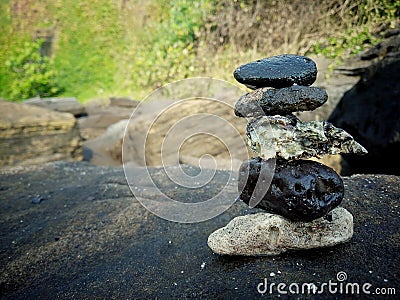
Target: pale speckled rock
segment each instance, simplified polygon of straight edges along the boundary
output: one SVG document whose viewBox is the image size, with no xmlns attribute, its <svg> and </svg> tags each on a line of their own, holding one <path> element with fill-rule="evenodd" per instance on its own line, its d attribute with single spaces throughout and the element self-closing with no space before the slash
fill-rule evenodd
<svg viewBox="0 0 400 300">
<path fill-rule="evenodd" d="M 303 122 L 290 116 L 284 116 L 276 115 L 274 116 L 264 116 L 251 120 L 248 124 L 246 132 L 248 139 L 248 144 L 251 149 L 261 157 L 265 159 L 279 157 L 287 160 L 303 158 L 318 157 L 325 155 L 344 153 L 364 154 L 368 152 L 364 147 L 355 141 L 352 136 L 342 129 L 337 128 L 328 122 L 313 121 Z"/>
<path fill-rule="evenodd" d="M 208 245 L 212 251 L 218 254 L 229 255 L 242 255 L 247 256 L 270 255 L 277 255 L 290 250 L 300 250 L 333 246 L 350 240 L 353 234 L 353 217 L 351 213 L 344 208 L 338 207 L 333 210 L 326 216 L 310 222 L 293 222 L 279 215 L 267 213 L 260 213 L 236 217 L 225 226 L 213 232 L 208 239 Z"/>
</svg>

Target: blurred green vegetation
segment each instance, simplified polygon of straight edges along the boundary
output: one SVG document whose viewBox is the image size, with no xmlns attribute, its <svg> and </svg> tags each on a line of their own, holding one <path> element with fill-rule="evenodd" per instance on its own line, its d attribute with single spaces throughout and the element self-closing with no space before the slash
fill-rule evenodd
<svg viewBox="0 0 400 300">
<path fill-rule="evenodd" d="M 5 62 L 10 78 L 9 87 L 9 99 L 13 100 L 24 99 L 36 96 L 42 96 L 44 97 L 55 96 L 61 92 L 61 90 L 55 82 L 56 76 L 53 60 L 46 56 L 41 55 L 40 50 L 44 40 L 38 40 L 33 42 L 26 42 L 11 53 Z"/>
<path fill-rule="evenodd" d="M 232 71 L 236 66 L 249 60 L 281 53 L 320 54 L 333 59 L 338 62 L 380 41 L 379 32 L 397 25 L 400 15 L 400 2 L 395 0 L 305 1 L 296 0 L 291 2 L 268 0 L 264 1 L 248 0 L 227 1 L 215 0 L 102 0 L 80 1 L 54 0 L 0 0 L 0 97 L 16 101 L 35 96 L 63 95 L 77 97 L 80 101 L 113 95 L 126 95 L 140 100 L 154 89 L 172 81 L 192 76 L 212 76 L 232 81 Z M 48 32 L 51 36 L 51 48 L 47 53 L 40 32 Z"/>
</svg>

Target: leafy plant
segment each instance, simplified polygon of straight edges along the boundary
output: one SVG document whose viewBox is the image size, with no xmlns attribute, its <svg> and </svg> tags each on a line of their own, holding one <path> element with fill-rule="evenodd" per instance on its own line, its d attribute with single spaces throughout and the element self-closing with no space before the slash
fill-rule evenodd
<svg viewBox="0 0 400 300">
<path fill-rule="evenodd" d="M 321 54 L 328 58 L 333 58 L 333 59 L 338 57 L 342 58 L 346 56 L 349 56 L 360 53 L 363 50 L 370 45 L 375 45 L 382 40 L 372 34 L 366 27 L 363 31 L 357 32 L 352 29 L 348 30 L 340 35 L 335 36 L 331 36 L 313 45 L 311 53 L 312 52 L 316 54 Z"/>
<path fill-rule="evenodd" d="M 39 40 L 32 42 L 26 42 L 6 61 L 6 65 L 9 69 L 12 79 L 10 90 L 10 96 L 12 100 L 20 100 L 35 96 L 54 96 L 61 92 L 61 89 L 55 84 L 55 72 L 53 62 L 50 58 L 41 56 L 40 51 L 43 41 L 44 40 Z"/>
<path fill-rule="evenodd" d="M 160 18 L 158 22 L 154 21 L 155 26 L 152 29 L 153 34 L 150 36 L 143 36 L 141 41 L 134 49 L 136 59 L 132 72 L 133 81 L 140 87 L 145 87 L 156 88 L 172 80 L 176 80 L 185 78 L 193 74 L 196 57 L 195 51 L 201 28 L 204 24 L 204 16 L 213 6 L 212 1 L 208 0 L 197 1 L 181 0 L 173 0 L 165 6 Z"/>
</svg>

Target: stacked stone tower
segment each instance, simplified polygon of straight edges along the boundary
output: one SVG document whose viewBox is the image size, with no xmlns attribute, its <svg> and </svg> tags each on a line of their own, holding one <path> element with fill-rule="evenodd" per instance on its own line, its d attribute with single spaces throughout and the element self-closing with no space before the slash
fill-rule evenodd
<svg viewBox="0 0 400 300">
<path fill-rule="evenodd" d="M 319 157 L 330 154 L 347 153 L 363 154 L 368 152 L 346 132 L 325 121 L 316 121 L 302 122 L 292 113 L 300 111 L 313 110 L 326 102 L 328 97 L 324 89 L 309 86 L 315 82 L 317 74 L 316 64 L 308 57 L 285 54 L 256 61 L 238 67 L 233 74 L 236 80 L 255 90 L 242 96 L 236 103 L 235 115 L 249 119 L 246 131 L 249 146 L 258 156 L 242 163 L 239 172 L 239 198 L 251 207 L 261 208 L 264 212 L 238 217 L 231 221 L 227 226 L 216 231 L 209 236 L 208 244 L 214 252 L 222 254 L 251 255 L 267 255 L 278 254 L 288 250 L 303 249 L 330 246 L 349 240 L 353 233 L 353 217 L 346 209 L 339 207 L 344 195 L 344 187 L 340 176 L 332 169 L 320 163 L 306 159 L 313 157 Z"/>
</svg>

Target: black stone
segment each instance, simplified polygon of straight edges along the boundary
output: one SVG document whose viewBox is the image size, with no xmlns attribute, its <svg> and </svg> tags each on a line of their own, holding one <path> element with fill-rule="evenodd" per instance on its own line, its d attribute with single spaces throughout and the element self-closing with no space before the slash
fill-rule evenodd
<svg viewBox="0 0 400 300">
<path fill-rule="evenodd" d="M 264 88 L 258 89 L 250 93 L 243 95 L 237 102 L 235 106 L 235 114 L 240 117 L 254 117 L 266 115 L 277 115 L 275 114 L 285 115 L 292 112 L 313 110 L 325 103 L 328 98 L 326 91 L 318 87 L 300 86 L 293 86 L 279 89 Z"/>
<path fill-rule="evenodd" d="M 317 69 L 314 61 L 307 57 L 288 54 L 284 54 L 251 62 L 238 67 L 234 72 L 234 76 L 237 81 L 246 85 L 252 88 L 268 87 L 281 88 L 291 86 L 295 84 L 307 86 L 315 82 L 317 75 Z"/>
<path fill-rule="evenodd" d="M 334 170 L 317 162 L 306 160 L 298 160 L 290 161 L 280 160 L 276 161 L 275 173 L 271 172 L 273 164 L 272 160 L 265 161 L 258 157 L 244 162 L 241 166 L 239 172 L 239 181 L 238 186 L 240 194 L 240 199 L 249 205 L 253 202 L 258 203 L 255 207 L 260 208 L 273 213 L 279 214 L 293 221 L 310 221 L 322 217 L 341 203 L 344 195 L 344 188 L 342 180 Z M 271 179 L 273 173 L 272 183 L 268 185 Z M 264 190 L 268 187 L 267 191 Z M 260 192 L 264 189 L 263 193 Z"/>
</svg>

